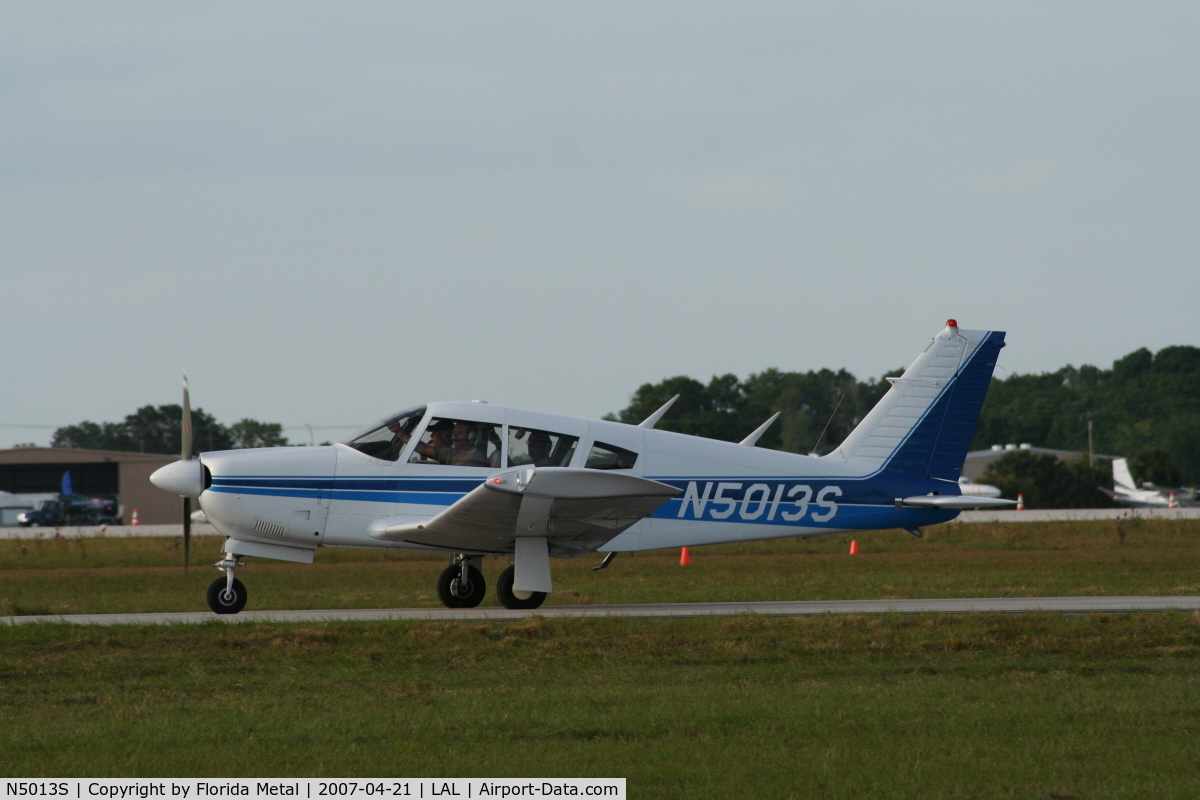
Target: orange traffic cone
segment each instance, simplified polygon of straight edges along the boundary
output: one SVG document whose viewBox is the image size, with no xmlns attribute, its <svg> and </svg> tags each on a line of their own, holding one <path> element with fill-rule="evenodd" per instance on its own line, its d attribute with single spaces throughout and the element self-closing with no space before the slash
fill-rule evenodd
<svg viewBox="0 0 1200 800">
<path fill-rule="evenodd" d="M 131 526 L 139 526 L 139 515 L 137 509 L 133 509 L 132 513 Z"/>
<path fill-rule="evenodd" d="M 1168 508 L 1178 508 L 1178 504 L 1175 492 L 1170 492 L 1168 499 Z"/>
<path fill-rule="evenodd" d="M 857 541 L 853 539 L 850 544 L 849 551 L 850 555 L 858 554 L 859 551 Z"/>
<path fill-rule="evenodd" d="M 1016 511 L 1017 510 L 1019 511 L 1024 510 L 1023 494 L 1019 493 L 1017 499 Z"/>
<path fill-rule="evenodd" d="M 689 549 L 688 547 L 681 547 L 680 561 L 679 562 L 680 566 L 686 566 L 690 565 L 691 561 Z"/>
</svg>

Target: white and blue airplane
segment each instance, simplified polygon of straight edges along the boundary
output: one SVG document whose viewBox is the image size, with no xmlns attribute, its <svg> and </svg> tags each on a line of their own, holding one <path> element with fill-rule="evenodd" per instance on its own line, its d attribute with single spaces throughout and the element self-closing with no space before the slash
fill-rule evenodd
<svg viewBox="0 0 1200 800">
<path fill-rule="evenodd" d="M 237 613 L 246 605 L 247 591 L 235 574 L 243 555 L 311 564 L 317 547 L 357 547 L 446 553 L 451 561 L 437 581 L 439 598 L 449 607 L 476 607 L 487 592 L 481 566 L 484 555 L 506 556 L 514 562 L 498 577 L 497 598 L 506 608 L 538 608 L 552 588 L 550 556 L 569 558 L 595 552 L 607 553 L 600 570 L 619 552 L 901 527 L 919 536 L 921 527 L 953 520 L 962 509 L 1008 505 L 1013 501 L 964 495 L 958 480 L 1004 338 L 1004 332 L 963 330 L 951 319 L 838 448 L 821 458 L 754 447 L 775 416 L 737 444 L 653 429 L 673 400 L 639 425 L 561 416 L 479 402 L 437 402 L 396 413 L 333 446 L 209 452 L 164 466 L 150 477 L 156 487 L 198 501 L 208 519 L 225 538 L 222 560 L 213 565 L 225 573 L 208 590 L 208 604 L 217 613 Z"/>
</svg>

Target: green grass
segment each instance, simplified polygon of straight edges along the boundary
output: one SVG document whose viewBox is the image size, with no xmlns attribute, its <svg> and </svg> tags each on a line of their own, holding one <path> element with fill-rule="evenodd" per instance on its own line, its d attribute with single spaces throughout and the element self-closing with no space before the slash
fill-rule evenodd
<svg viewBox="0 0 1200 800">
<path fill-rule="evenodd" d="M 793 600 L 939 597 L 1200 594 L 1200 521 L 1134 521 L 1118 524 L 1114 522 L 949 525 L 930 529 L 923 540 L 895 531 L 845 534 L 812 540 L 794 539 L 694 548 L 691 567 L 678 567 L 678 550 L 621 554 L 605 572 L 592 572 L 599 555 L 553 563 L 556 591 L 548 604 Z M 167 539 L 115 539 L 0 541 L 0 614 L 80 613 L 205 610 L 204 589 L 219 575 L 207 565 L 218 559 L 219 538 L 209 537 L 194 542 L 191 573 L 184 577 L 178 541 Z M 435 555 L 322 548 L 312 566 L 253 559 L 238 574 L 250 591 L 249 609 L 409 607 L 438 606 L 433 583 L 447 560 Z M 507 561 L 492 558 L 485 561 L 485 575 L 492 586 Z M 850 538 L 859 540 L 860 555 L 846 555 Z M 491 591 L 484 604 L 496 604 Z"/>
<path fill-rule="evenodd" d="M 630 797 L 1192 798 L 1200 791 L 1200 614 L 1168 613 L 1105 616 L 1002 615 L 787 618 L 532 620 L 516 623 L 395 623 L 85 628 L 57 624 L 0 628 L 0 771 L 6 776 L 279 776 L 628 777 Z"/>
<path fill-rule="evenodd" d="M 1192 798 L 1200 792 L 1200 613 L 1111 615 L 903 615 L 779 618 L 529 620 L 512 623 L 425 623 L 421 622 L 87 627 L 47 624 L 0 627 L 0 777 L 273 776 L 628 777 L 630 797 Z M 678 551 L 621 555 L 605 572 L 591 572 L 598 556 L 554 563 L 557 592 L 549 603 L 1200 593 L 1199 522 L 1136 521 L 942 526 L 920 541 L 899 531 L 694 548 L 692 567 L 678 567 Z M 191 573 L 183 577 L 177 542 L 161 539 L 0 541 L 0 613 L 200 610 L 220 539 L 197 541 Z M 313 566 L 254 560 L 239 574 L 250 588 L 250 608 L 434 606 L 433 582 L 446 560 L 430 555 L 322 549 Z M 492 582 L 505 562 L 489 558 L 484 571 Z M 846 555 L 852 537 L 863 552 Z"/>
</svg>

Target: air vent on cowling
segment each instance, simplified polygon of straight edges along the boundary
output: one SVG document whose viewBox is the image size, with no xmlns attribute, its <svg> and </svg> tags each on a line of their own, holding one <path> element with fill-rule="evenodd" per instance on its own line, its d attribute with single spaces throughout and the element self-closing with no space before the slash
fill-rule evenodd
<svg viewBox="0 0 1200 800">
<path fill-rule="evenodd" d="M 277 537 L 282 537 L 286 535 L 287 531 L 287 527 L 283 525 L 265 520 L 260 518 L 256 518 L 254 528 L 255 531 L 261 533 Z"/>
</svg>

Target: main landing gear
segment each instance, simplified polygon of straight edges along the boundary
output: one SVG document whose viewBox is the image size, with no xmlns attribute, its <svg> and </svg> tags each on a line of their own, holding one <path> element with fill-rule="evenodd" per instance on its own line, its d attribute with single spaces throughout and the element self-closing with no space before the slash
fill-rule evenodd
<svg viewBox="0 0 1200 800">
<path fill-rule="evenodd" d="M 225 573 L 225 577 L 216 579 L 209 587 L 207 593 L 207 601 L 211 610 L 218 614 L 235 614 L 241 611 L 246 604 L 248 596 L 245 586 L 235 576 L 235 568 L 245 565 L 237 560 L 237 555 L 232 553 L 226 553 L 225 558 L 212 566 Z"/>
<path fill-rule="evenodd" d="M 480 556 L 470 557 L 464 554 L 456 554 L 447 568 L 440 575 L 437 584 L 438 597 L 447 608 L 475 608 L 481 603 L 486 593 L 486 582 L 479 566 L 483 562 Z"/>
<path fill-rule="evenodd" d="M 515 576 L 515 566 L 510 566 L 500 574 L 497 584 L 497 596 L 503 606 L 508 609 L 536 609 L 542 605 L 546 597 L 546 593 L 538 591 L 520 591 L 513 588 Z"/>
<path fill-rule="evenodd" d="M 456 553 L 449 566 L 438 577 L 437 590 L 439 598 L 447 608 L 475 608 L 482 602 L 486 593 L 486 583 L 481 570 L 482 557 Z M 515 566 L 510 566 L 500 574 L 496 589 L 497 597 L 504 607 L 510 609 L 536 609 L 542 605 L 547 593 L 514 590 Z"/>
</svg>

